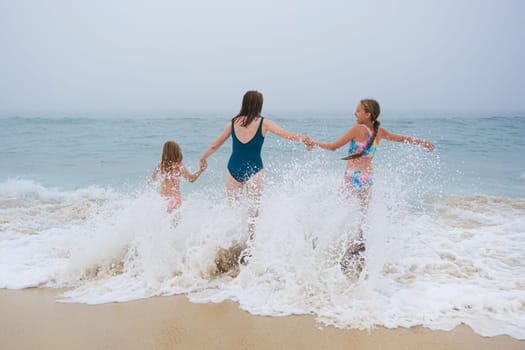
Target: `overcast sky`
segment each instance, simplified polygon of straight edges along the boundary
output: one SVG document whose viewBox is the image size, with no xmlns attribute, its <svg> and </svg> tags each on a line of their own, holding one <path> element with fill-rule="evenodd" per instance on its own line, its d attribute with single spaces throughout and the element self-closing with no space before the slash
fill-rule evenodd
<svg viewBox="0 0 525 350">
<path fill-rule="evenodd" d="M 238 112 L 244 91 L 255 88 L 264 94 L 266 111 L 294 111 L 339 112 L 352 111 L 360 97 L 378 98 L 384 110 L 442 112 L 525 112 L 525 0 L 432 0 L 336 1 L 164 0 L 138 1 L 123 0 L 48 1 L 0 0 L 0 114 L 39 112 L 132 113 L 167 111 L 223 111 Z"/>
</svg>

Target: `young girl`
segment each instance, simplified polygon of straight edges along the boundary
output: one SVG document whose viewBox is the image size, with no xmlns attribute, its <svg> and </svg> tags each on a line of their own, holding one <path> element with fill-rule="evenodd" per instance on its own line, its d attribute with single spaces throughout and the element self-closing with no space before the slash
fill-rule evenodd
<svg viewBox="0 0 525 350">
<path fill-rule="evenodd" d="M 430 142 L 425 140 L 394 134 L 381 127 L 378 118 L 380 114 L 380 107 L 377 101 L 370 99 L 363 99 L 358 104 L 354 114 L 356 118 L 356 124 L 349 129 L 346 133 L 334 142 L 320 142 L 314 141 L 310 144 L 306 143 L 308 147 L 317 146 L 324 149 L 335 151 L 349 142 L 348 156 L 342 159 L 347 161 L 344 176 L 344 191 L 356 196 L 359 200 L 361 205 L 361 213 L 364 217 L 369 202 L 371 186 L 373 185 L 373 173 L 372 160 L 379 142 L 383 139 L 396 142 L 419 145 L 430 151 L 434 150 L 434 145 Z M 351 246 L 345 255 L 358 253 L 365 250 L 362 229 L 360 229 L 358 235 L 358 243 Z"/>
<path fill-rule="evenodd" d="M 174 141 L 167 141 L 163 146 L 162 158 L 157 167 L 153 172 L 151 179 L 152 181 L 156 181 L 158 175 L 161 181 L 160 194 L 167 199 L 167 211 L 171 212 L 180 206 L 182 201 L 180 191 L 180 176 L 182 176 L 190 182 L 195 182 L 206 168 L 206 164 L 201 161 L 200 169 L 193 174 L 190 174 L 182 162 L 183 156 L 180 146 Z"/>
</svg>

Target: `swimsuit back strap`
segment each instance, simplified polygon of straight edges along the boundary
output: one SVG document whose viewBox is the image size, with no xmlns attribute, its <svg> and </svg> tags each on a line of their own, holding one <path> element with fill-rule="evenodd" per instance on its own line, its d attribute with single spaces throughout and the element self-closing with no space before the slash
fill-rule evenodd
<svg viewBox="0 0 525 350">
<path fill-rule="evenodd" d="M 373 133 L 367 125 L 363 124 L 358 124 L 366 128 L 368 134 L 368 138 L 372 137 Z"/>
<path fill-rule="evenodd" d="M 256 133 L 259 133 L 259 131 L 262 137 L 262 127 L 264 119 L 261 115 L 260 120 L 261 118 L 260 123 L 258 129 Z"/>
</svg>

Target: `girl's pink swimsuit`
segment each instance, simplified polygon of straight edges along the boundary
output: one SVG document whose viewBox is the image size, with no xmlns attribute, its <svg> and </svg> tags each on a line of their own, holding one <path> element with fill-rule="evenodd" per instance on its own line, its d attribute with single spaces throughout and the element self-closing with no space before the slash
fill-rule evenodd
<svg viewBox="0 0 525 350">
<path fill-rule="evenodd" d="M 180 194 L 174 194 L 166 198 L 167 202 L 167 211 L 170 213 L 181 205 L 182 200 Z M 161 174 L 161 180 L 165 180 L 174 181 L 174 180 L 179 181 L 179 179 L 180 175 L 176 175 L 170 172 L 170 173 Z M 160 166 L 155 169 L 160 172 Z"/>
<path fill-rule="evenodd" d="M 181 204 L 181 200 L 180 196 L 176 195 L 174 195 L 172 196 L 167 198 L 167 210 L 170 214 L 174 209 L 177 209 Z"/>
</svg>

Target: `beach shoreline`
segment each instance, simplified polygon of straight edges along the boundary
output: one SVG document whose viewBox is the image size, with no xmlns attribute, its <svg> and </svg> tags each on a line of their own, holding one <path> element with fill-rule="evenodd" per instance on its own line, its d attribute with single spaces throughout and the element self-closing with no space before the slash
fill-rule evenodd
<svg viewBox="0 0 525 350">
<path fill-rule="evenodd" d="M 299 315 L 280 317 L 254 316 L 240 309 L 236 303 L 229 301 L 213 304 L 193 304 L 184 295 L 150 298 L 129 302 L 92 305 L 56 302 L 60 290 L 43 288 L 33 288 L 22 290 L 0 290 L 0 348 L 8 350 L 43 349 L 59 350 L 64 349 L 142 349 L 335 349 L 500 349 L 525 349 L 525 341 L 506 336 L 484 337 L 474 333 L 470 327 L 462 324 L 451 331 L 435 331 L 420 327 L 388 329 L 383 327 L 377 327 L 369 331 L 324 327 L 316 322 L 312 315 Z"/>
</svg>

